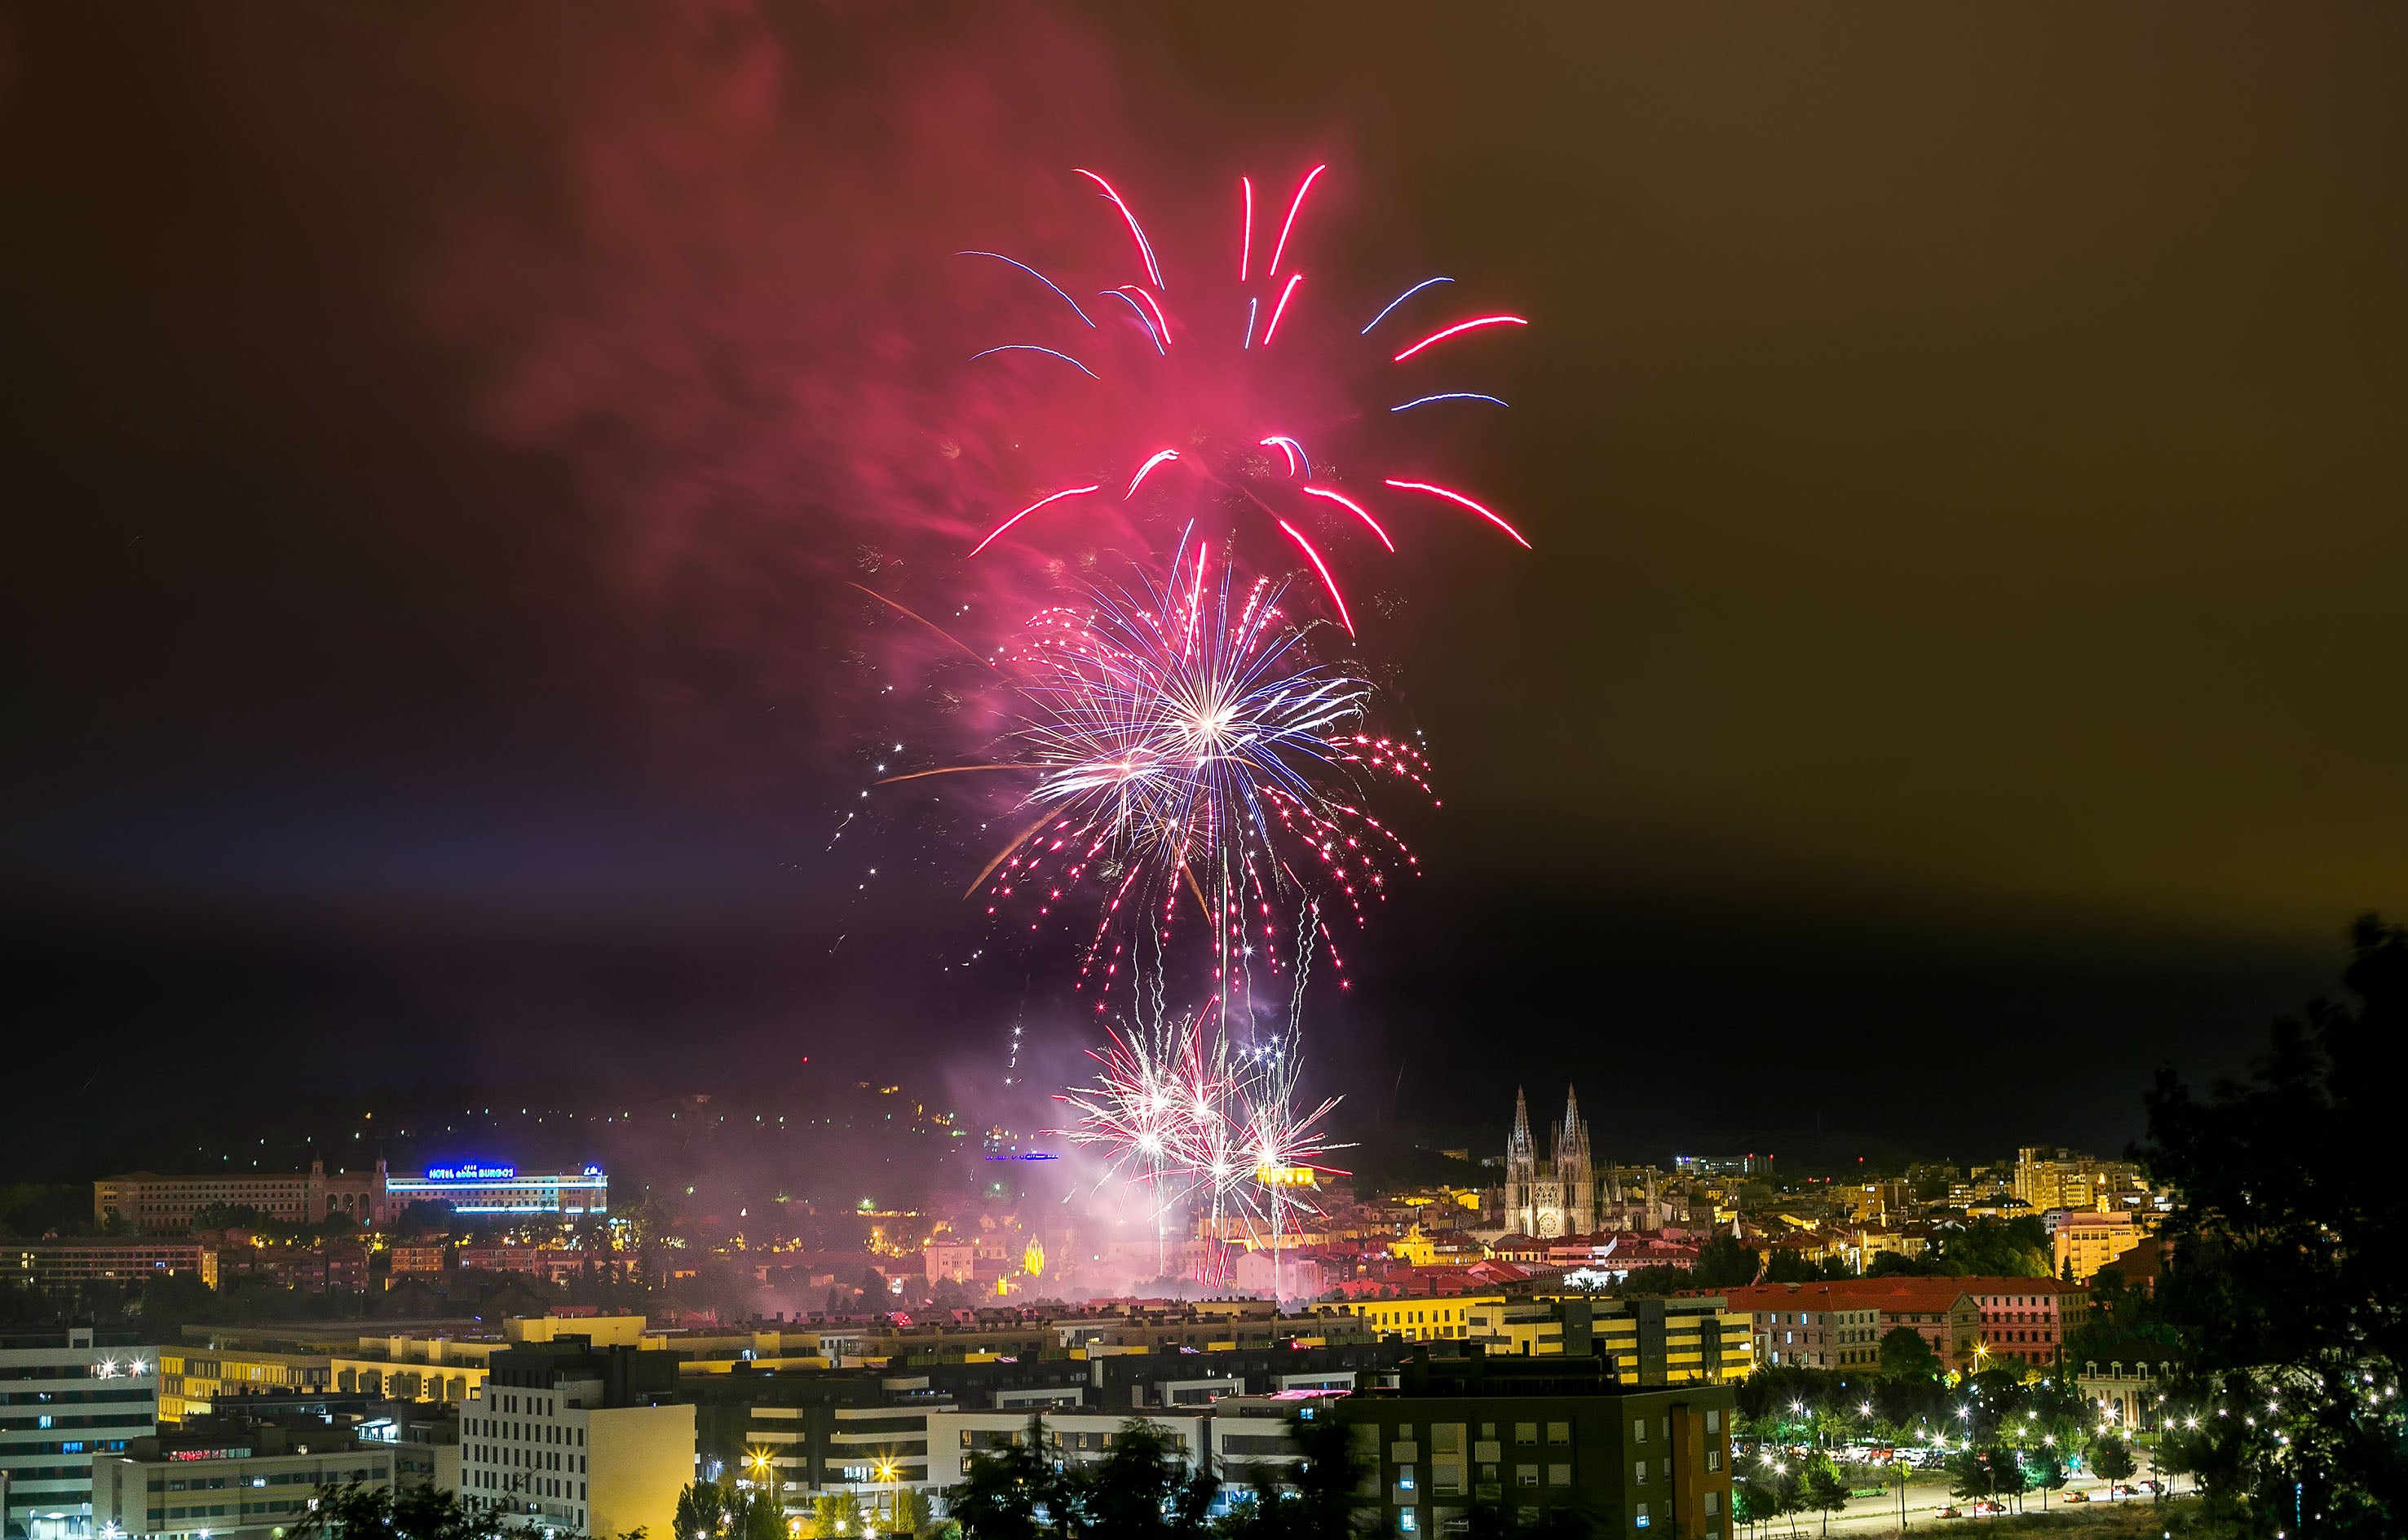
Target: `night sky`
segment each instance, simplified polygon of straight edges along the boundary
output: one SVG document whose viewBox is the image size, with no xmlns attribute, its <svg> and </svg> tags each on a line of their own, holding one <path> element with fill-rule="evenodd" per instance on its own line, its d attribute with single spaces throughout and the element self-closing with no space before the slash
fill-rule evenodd
<svg viewBox="0 0 2408 1540">
<path fill-rule="evenodd" d="M 1446 806 L 1409 820 L 1426 868 L 1346 949 L 1355 986 L 1311 1025 L 1320 1076 L 1356 1116 L 1498 1141 L 1517 1082 L 1550 1110 L 1573 1080 L 1612 1154 L 1803 1140 L 1985 1159 L 2023 1141 L 2122 1145 L 2152 1064 L 2230 1070 L 2271 1016 L 2331 986 L 2354 914 L 2408 914 L 2408 713 L 2401 710 L 2408 409 L 2408 14 L 2176 6 L 1999 11 L 1253 6 L 727 5 L 678 7 L 0 7 L 0 610 L 7 1119 L 0 1169 L 71 1171 L 130 1124 L 250 1096 L 608 1072 L 671 1090 L 824 1063 L 991 1089 L 1015 1017 L 1065 1073 L 1088 1029 L 1060 989 L 1064 953 L 1007 944 L 958 894 L 984 854 L 896 818 L 831 845 L 882 739 L 930 737 L 882 686 L 908 669 L 858 581 L 933 604 L 963 589 L 962 534 L 1013 504 L 995 399 L 962 395 L 962 358 L 995 340 L 950 252 L 968 245 L 1122 253 L 1068 168 L 1109 166 L 1179 250 L 1220 237 L 1234 177 L 1333 165 L 1317 235 L 1348 303 L 1440 270 L 1534 320 L 1487 375 L 1514 404 L 1448 457 L 1533 535 L 1535 554 L 1460 530 L 1409 551 L 1375 583 L 1394 723 L 1426 732 Z"/>
</svg>

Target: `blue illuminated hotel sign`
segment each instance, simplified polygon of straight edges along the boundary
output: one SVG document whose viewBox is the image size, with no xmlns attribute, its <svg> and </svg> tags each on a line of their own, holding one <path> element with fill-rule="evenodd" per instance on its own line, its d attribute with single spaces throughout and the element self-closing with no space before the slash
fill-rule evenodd
<svg viewBox="0 0 2408 1540">
<path fill-rule="evenodd" d="M 465 1164 L 459 1166 L 429 1168 L 425 1173 L 426 1179 L 437 1181 L 466 1181 L 511 1179 L 516 1176 L 515 1166 Z"/>
</svg>

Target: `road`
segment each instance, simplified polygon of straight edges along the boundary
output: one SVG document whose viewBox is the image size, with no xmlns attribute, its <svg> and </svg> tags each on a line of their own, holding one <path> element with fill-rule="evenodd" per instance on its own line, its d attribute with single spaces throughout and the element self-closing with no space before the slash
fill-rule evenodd
<svg viewBox="0 0 2408 1540">
<path fill-rule="evenodd" d="M 1966 1508 L 1966 1504 L 1949 1498 L 1949 1479 L 1944 1472 L 1914 1472 L 1909 1486 L 1906 1505 L 1907 1531 L 1956 1531 L 1976 1525 L 1981 1521 L 1970 1516 L 1953 1520 L 1934 1518 L 1934 1509 L 1951 1505 Z M 1830 1518 L 1828 1533 L 1833 1535 L 1861 1535 L 1897 1533 L 1899 1526 L 1899 1498 L 1894 1487 L 1885 1499 L 1853 1499 L 1842 1512 Z M 2105 1502 L 2106 1481 L 2084 1474 L 2071 1478 L 2065 1488 L 2047 1496 L 2051 1512 L 2062 1506 L 2067 1497 L 2079 1490 L 2094 1502 Z M 1757 1534 L 1787 1540 L 1791 1520 L 1785 1518 L 1768 1528 L 1741 1526 L 1731 1533 L 1742 1539 Z M 1825 1533 L 1821 1515 L 1807 1513 L 1796 1516 L 1797 1533 L 1801 1537 L 1818 1537 Z M 2041 1496 L 2036 1492 L 2025 1498 L 2025 1512 L 2041 1512 Z M 2118 1502 L 2147 1502 L 2147 1497 L 2114 1500 Z"/>
</svg>

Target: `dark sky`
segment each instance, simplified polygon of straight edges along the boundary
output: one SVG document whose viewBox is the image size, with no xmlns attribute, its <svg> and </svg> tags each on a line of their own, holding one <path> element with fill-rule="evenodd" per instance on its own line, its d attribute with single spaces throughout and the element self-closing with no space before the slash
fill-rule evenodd
<svg viewBox="0 0 2408 1540">
<path fill-rule="evenodd" d="M 2121 1144 L 2153 1063 L 2229 1068 L 2270 1015 L 2329 984 L 2352 914 L 2408 910 L 2408 714 L 2400 710 L 2408 384 L 2408 17 L 2196 6 L 1758 12 L 1591 7 L 1016 7 L 910 4 L 787 7 L 0 7 L 0 550 L 8 1053 L 39 1103 L 0 1155 L 55 1164 L 154 1109 L 264 1092 L 609 1066 L 671 1087 L 812 1055 L 985 1084 L 1015 1010 L 1066 1058 L 1080 1030 L 1041 957 L 962 966 L 990 937 L 954 897 L 978 857 L 893 827 L 862 856 L 827 841 L 883 735 L 874 625 L 844 580 L 941 593 L 958 534 L 1012 491 L 929 452 L 961 341 L 944 252 L 1084 222 L 1068 168 L 1110 165 L 1162 209 L 1327 158 L 1329 239 L 1349 275 L 1460 271 L 1536 323 L 1503 367 L 1516 407 L 1460 459 L 1538 540 L 1534 555 L 1470 541 L 1408 559 L 1380 645 L 1440 770 L 1446 809 L 1415 826 L 1428 870 L 1350 950 L 1357 988 L 1317 1025 L 1316 1059 L 1354 1112 L 1489 1135 L 1513 1084 L 1578 1084 L 1613 1146 L 1832 1135 L 1977 1157 L 2028 1139 Z"/>
</svg>

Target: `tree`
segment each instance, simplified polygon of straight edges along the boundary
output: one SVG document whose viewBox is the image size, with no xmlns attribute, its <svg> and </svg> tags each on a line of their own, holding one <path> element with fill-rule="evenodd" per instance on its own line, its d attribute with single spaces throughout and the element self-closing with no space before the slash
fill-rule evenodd
<svg viewBox="0 0 2408 1540">
<path fill-rule="evenodd" d="M 2408 931 L 2368 914 L 2356 922 L 2344 981 L 2356 1005 L 2320 1000 L 2273 1025 L 2266 1051 L 2240 1082 L 2218 1082 L 2200 1097 L 2171 1069 L 2160 1071 L 2147 1099 L 2147 1141 L 2137 1152 L 2153 1177 L 2175 1187 L 2183 1202 L 2161 1233 L 2169 1261 L 2156 1283 L 2155 1312 L 2180 1331 L 2198 1389 L 2263 1410 L 2212 1424 L 2193 1453 L 2194 1472 L 2213 1501 L 2266 1515 L 2275 1508 L 2320 1513 L 2325 1534 L 2392 1533 L 2408 1504 L 2408 1450 L 2395 1410 L 2372 1424 L 2364 1387 L 2396 1385 L 2408 1360 L 2408 1214 L 2384 1180 L 2397 1099 L 2388 1058 L 2408 1028 Z"/>
<path fill-rule="evenodd" d="M 2088 1446 L 2087 1458 L 2092 1470 L 2100 1476 L 2113 1483 L 2128 1480 L 2137 1471 L 2137 1462 L 2128 1444 L 2118 1435 L 2109 1432 L 2097 1435 Z"/>
<path fill-rule="evenodd" d="M 714 1483 L 697 1482 L 681 1489 L 676 1504 L 674 1518 L 675 1540 L 716 1540 L 733 1526 L 730 1495 L 727 1490 Z"/>
<path fill-rule="evenodd" d="M 927 1498 L 914 1489 L 899 1487 L 894 1492 L 891 1528 L 894 1533 L 916 1535 L 931 1528 L 934 1520 Z"/>
<path fill-rule="evenodd" d="M 1929 1276 L 1945 1275 L 1950 1269 L 1935 1259 L 1924 1258 L 1911 1258 L 1897 1252 L 1884 1252 L 1875 1256 L 1866 1269 L 1865 1277 L 1879 1278 L 1896 1276 Z"/>
<path fill-rule="evenodd" d="M 814 1500 L 811 1523 L 812 1533 L 820 1540 L 847 1540 L 867 1535 L 871 1528 L 866 1523 L 856 1497 L 850 1492 L 822 1495 Z"/>
<path fill-rule="evenodd" d="M 396 1491 L 386 1487 L 369 1488 L 355 1480 L 325 1496 L 294 1526 L 294 1540 L 498 1540 L 505 1531 L 499 1511 L 468 1507 L 456 1494 L 427 1488 Z"/>
<path fill-rule="evenodd" d="M 1806 1468 L 1803 1490 L 1805 1506 L 1819 1512 L 1823 1517 L 1822 1530 L 1826 1535 L 1830 1516 L 1842 1510 L 1849 1500 L 1849 1488 L 1828 1458 L 1816 1459 Z"/>
<path fill-rule="evenodd" d="M 1925 1337 L 1912 1327 L 1900 1326 L 1892 1329 L 1882 1337 L 1878 1346 L 1878 1368 L 1884 1375 L 1895 1380 L 1921 1383 L 1937 1377 L 1942 1368 L 1941 1360 Z"/>
<path fill-rule="evenodd" d="M 1287 1431 L 1302 1460 L 1285 1468 L 1255 1466 L 1252 1474 L 1252 1499 L 1233 1511 L 1222 1528 L 1232 1540 L 1340 1540 L 1362 1532 L 1370 1500 L 1362 1490 L 1372 1470 L 1345 1424 L 1304 1411 L 1290 1418 Z M 1274 1475 L 1286 1477 L 1284 1488 Z"/>
<path fill-rule="evenodd" d="M 1752 1526 L 1768 1523 L 1781 1513 L 1779 1488 L 1768 1474 L 1759 1471 L 1735 1476 L 1733 1486 L 1734 1518 Z"/>
<path fill-rule="evenodd" d="M 1701 1245 L 1691 1278 L 1692 1287 L 1708 1289 L 1743 1286 L 1753 1282 L 1761 1269 L 1762 1261 L 1758 1254 L 1732 1236 L 1717 1235 Z"/>
<path fill-rule="evenodd" d="M 1218 1490 L 1200 1454 L 1197 1470 L 1191 1473 L 1180 1459 L 1170 1432 L 1155 1424 L 1133 1418 L 1119 1429 L 1103 1461 L 1081 1473 L 1076 1485 L 1076 1504 L 1084 1527 L 1110 1540 L 1179 1540 L 1203 1533 L 1206 1515 Z"/>
<path fill-rule="evenodd" d="M 1995 1489 L 1995 1471 L 1992 1452 L 1966 1445 L 1948 1458 L 1947 1465 L 1953 1496 L 1972 1500 L 1989 1497 Z"/>
<path fill-rule="evenodd" d="M 2042 1490 L 2043 1510 L 2047 1504 L 2047 1495 L 2062 1490 L 2069 1480 L 2065 1462 L 2055 1447 L 2044 1446 L 2040 1449 L 2026 1454 L 2023 1462 L 2028 1488 Z"/>
<path fill-rule="evenodd" d="M 786 1540 L 786 1518 L 781 1497 L 774 1490 L 738 1494 L 729 1505 L 728 1534 L 735 1540 Z"/>
<path fill-rule="evenodd" d="M 1037 1540 L 1048 1531 L 1038 1516 L 1041 1507 L 1057 1521 L 1068 1506 L 1054 1467 L 1044 1453 L 1045 1434 L 1041 1418 L 1032 1416 L 1025 1438 L 1005 1449 L 973 1453 L 964 1481 L 947 1490 L 949 1510 L 970 1540 Z"/>
</svg>

